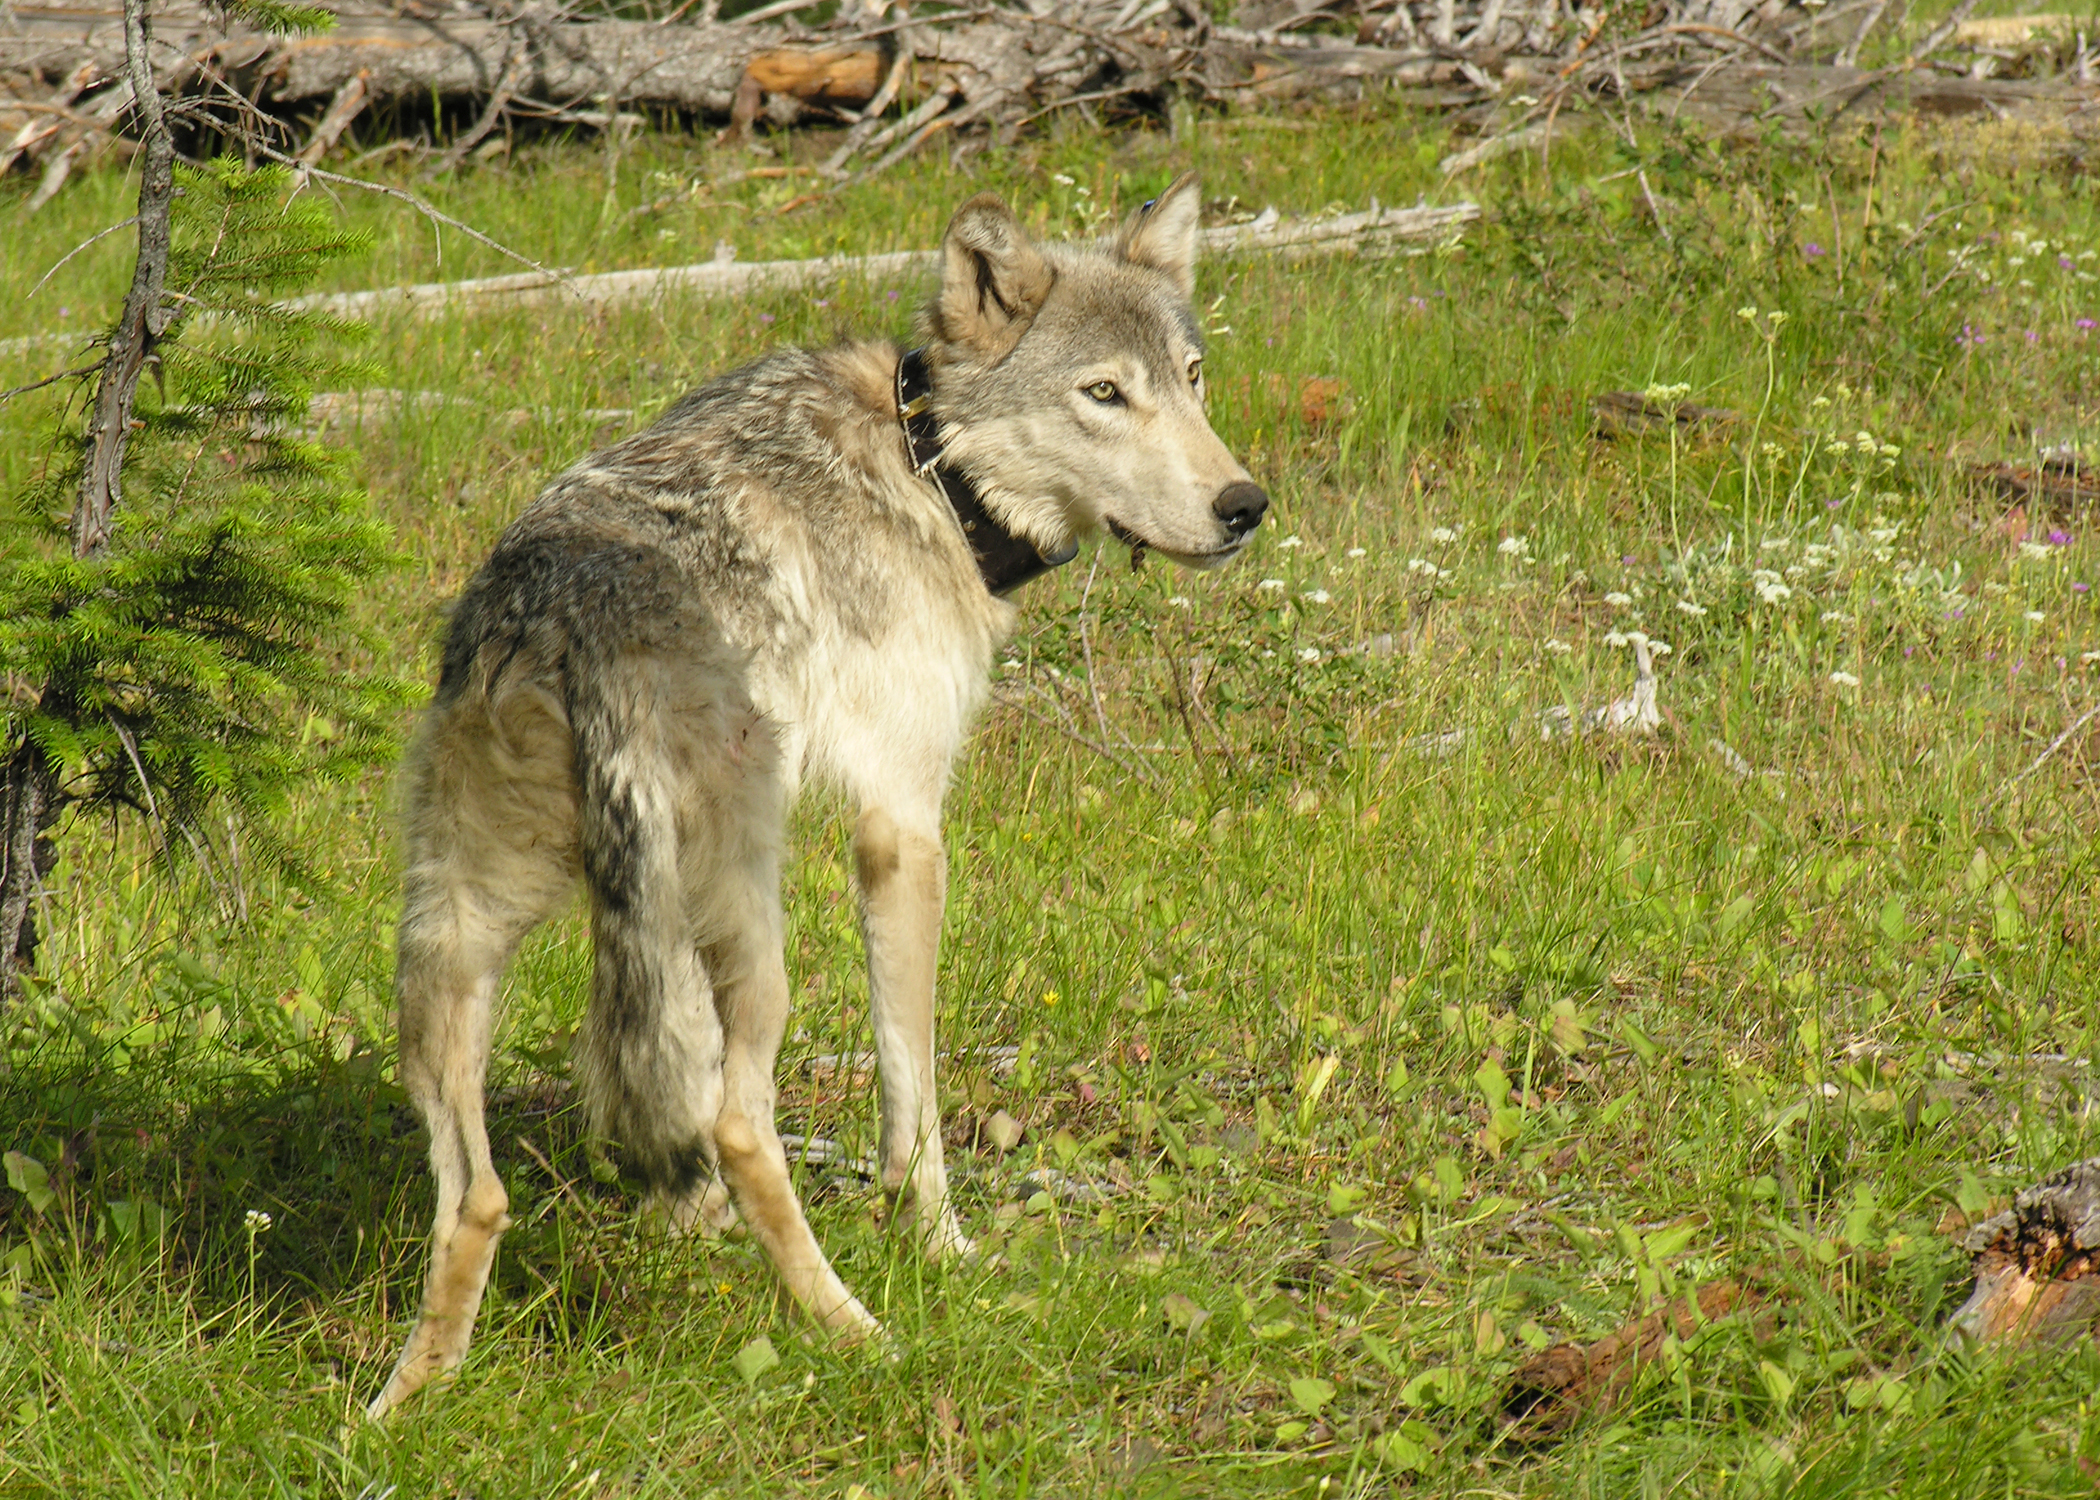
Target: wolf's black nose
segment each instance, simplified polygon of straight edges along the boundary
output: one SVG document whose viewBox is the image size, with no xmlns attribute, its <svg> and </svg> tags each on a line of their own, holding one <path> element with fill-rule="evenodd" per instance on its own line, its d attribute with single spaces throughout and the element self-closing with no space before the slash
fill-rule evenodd
<svg viewBox="0 0 2100 1500">
<path fill-rule="evenodd" d="M 1247 480 L 1228 485 L 1213 501 L 1213 512 L 1235 539 L 1247 535 L 1259 525 L 1269 503 L 1267 493 L 1259 486 Z"/>
</svg>

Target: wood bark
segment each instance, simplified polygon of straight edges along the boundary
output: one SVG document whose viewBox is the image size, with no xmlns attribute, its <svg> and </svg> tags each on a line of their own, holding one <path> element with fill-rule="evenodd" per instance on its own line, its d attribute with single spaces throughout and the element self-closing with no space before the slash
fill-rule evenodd
<svg viewBox="0 0 2100 1500">
<path fill-rule="evenodd" d="M 1974 1255 L 1975 1282 L 1971 1296 L 1950 1322 L 1956 1334 L 1967 1341 L 2058 1344 L 2093 1335 L 2100 1320 L 2100 1157 L 2080 1162 L 2018 1193 L 2010 1209 L 1979 1224 L 1965 1236 L 1964 1247 Z"/>
</svg>

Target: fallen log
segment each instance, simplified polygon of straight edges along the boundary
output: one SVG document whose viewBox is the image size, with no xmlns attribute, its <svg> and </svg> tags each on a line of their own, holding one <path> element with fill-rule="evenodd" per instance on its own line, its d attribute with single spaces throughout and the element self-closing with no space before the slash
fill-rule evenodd
<svg viewBox="0 0 2100 1500">
<path fill-rule="evenodd" d="M 562 304 L 602 307 L 646 301 L 675 293 L 698 297 L 723 297 L 809 287 L 851 276 L 874 282 L 905 280 L 935 267 L 940 252 L 928 249 L 783 261 L 738 262 L 731 255 L 692 265 L 619 271 L 580 276 L 531 272 L 490 278 L 318 295 L 299 299 L 293 307 L 361 320 L 397 311 L 424 318 L 456 310 Z M 1481 215 L 1477 203 L 1399 209 L 1373 207 L 1365 212 L 1314 219 L 1282 219 L 1271 210 L 1249 223 L 1215 227 L 1201 233 L 1206 256 L 1278 252 L 1282 254 L 1391 253 L 1405 240 L 1443 240 Z"/>
</svg>

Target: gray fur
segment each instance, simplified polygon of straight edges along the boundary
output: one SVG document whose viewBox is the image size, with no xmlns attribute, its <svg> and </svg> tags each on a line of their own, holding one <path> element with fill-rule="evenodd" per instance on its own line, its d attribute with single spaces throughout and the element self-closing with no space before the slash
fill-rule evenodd
<svg viewBox="0 0 2100 1500">
<path fill-rule="evenodd" d="M 831 1271 L 796 1202 L 773 1121 L 773 1068 L 789 1005 L 778 888 L 786 807 L 807 776 L 838 784 L 858 803 L 855 850 L 882 1084 L 882 1179 L 933 1255 L 970 1251 L 948 1203 L 933 1079 L 933 988 L 945 877 L 939 805 L 1013 609 L 984 590 L 962 532 L 937 488 L 911 471 L 891 394 L 896 348 L 867 343 L 778 352 L 694 391 L 649 429 L 575 464 L 512 523 L 453 611 L 439 686 L 405 768 L 407 866 L 398 960 L 402 1079 L 429 1126 L 439 1202 L 423 1310 L 374 1416 L 463 1359 L 508 1207 L 482 1124 L 482 1090 L 496 986 L 519 941 L 583 885 L 591 902 L 595 968 L 579 1070 L 598 1128 L 624 1144 L 673 1227 L 723 1228 L 741 1215 L 800 1304 L 841 1335 L 879 1335 L 880 1327 Z M 1008 528 L 1050 545 L 1099 527 L 1199 566 L 1220 563 L 1242 547 L 1266 503 L 1202 418 L 1199 338 L 1191 311 L 1196 189 L 1185 177 L 1106 248 L 1034 247 L 1002 202 L 981 196 L 959 210 L 947 236 L 943 285 L 921 321 L 949 454 Z"/>
</svg>

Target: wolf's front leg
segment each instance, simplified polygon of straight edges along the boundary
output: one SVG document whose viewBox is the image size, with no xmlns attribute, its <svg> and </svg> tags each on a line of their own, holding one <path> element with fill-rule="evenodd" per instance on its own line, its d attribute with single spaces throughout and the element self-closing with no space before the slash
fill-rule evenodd
<svg viewBox="0 0 2100 1500">
<path fill-rule="evenodd" d="M 974 1244 L 963 1234 L 949 1200 L 934 1070 L 935 977 L 945 892 L 945 859 L 935 815 L 907 820 L 879 807 L 868 807 L 859 815 L 854 840 L 881 1090 L 881 1167 L 883 1184 L 931 1257 L 974 1254 Z"/>
</svg>

